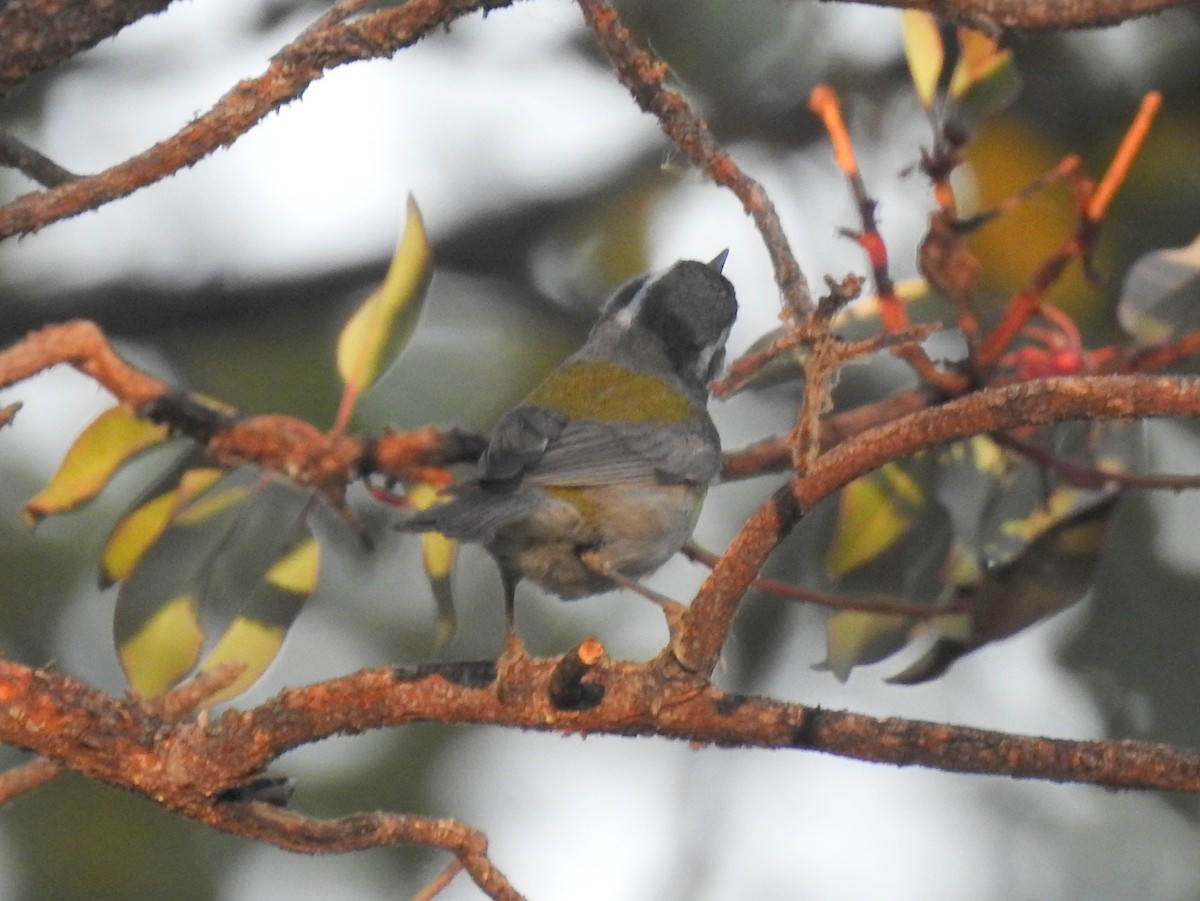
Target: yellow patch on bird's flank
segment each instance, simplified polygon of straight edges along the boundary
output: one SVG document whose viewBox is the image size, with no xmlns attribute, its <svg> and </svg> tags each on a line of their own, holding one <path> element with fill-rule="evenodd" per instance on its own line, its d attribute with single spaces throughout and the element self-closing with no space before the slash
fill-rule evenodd
<svg viewBox="0 0 1200 901">
<path fill-rule="evenodd" d="M 606 361 L 589 360 L 571 364 L 560 369 L 531 393 L 525 402 L 561 411 L 573 418 L 605 422 L 619 422 L 635 424 L 653 423 L 666 424 L 687 420 L 697 413 L 687 397 L 657 377 L 627 369 Z"/>
</svg>

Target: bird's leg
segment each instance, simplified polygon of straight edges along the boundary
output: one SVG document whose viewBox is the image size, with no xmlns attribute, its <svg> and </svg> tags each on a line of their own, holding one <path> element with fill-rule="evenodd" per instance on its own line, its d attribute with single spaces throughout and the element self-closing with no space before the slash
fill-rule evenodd
<svg viewBox="0 0 1200 901">
<path fill-rule="evenodd" d="M 639 594 L 659 606 L 665 616 L 670 636 L 674 639 L 682 623 L 682 618 L 686 610 L 686 606 L 664 595 L 646 587 L 634 579 L 626 576 L 618 571 L 595 551 L 587 551 L 580 554 L 580 559 L 587 568 L 609 580 L 620 587 L 625 588 Z"/>
<path fill-rule="evenodd" d="M 523 641 L 518 633 L 515 620 L 515 592 L 520 577 L 512 573 L 502 566 L 501 572 L 504 594 L 505 634 L 505 645 L 501 660 L 516 660 L 527 656 Z"/>
</svg>

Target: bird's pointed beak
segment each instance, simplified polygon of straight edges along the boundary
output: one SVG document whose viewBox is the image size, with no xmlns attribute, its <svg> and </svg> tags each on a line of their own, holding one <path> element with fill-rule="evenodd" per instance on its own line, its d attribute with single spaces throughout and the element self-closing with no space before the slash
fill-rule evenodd
<svg viewBox="0 0 1200 901">
<path fill-rule="evenodd" d="M 722 273 L 724 264 L 729 254 L 728 248 L 722 251 L 706 265 L 718 273 Z"/>
</svg>

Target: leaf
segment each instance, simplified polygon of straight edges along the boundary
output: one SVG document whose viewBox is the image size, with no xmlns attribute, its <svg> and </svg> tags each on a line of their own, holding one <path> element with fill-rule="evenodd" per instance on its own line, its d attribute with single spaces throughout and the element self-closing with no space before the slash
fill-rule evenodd
<svg viewBox="0 0 1200 901">
<path fill-rule="evenodd" d="M 132 633 L 118 643 L 118 657 L 131 688 L 143 698 L 156 697 L 173 687 L 190 671 L 198 657 L 203 640 L 203 632 L 199 624 L 197 600 L 194 596 L 185 594 L 168 599 Z"/>
<path fill-rule="evenodd" d="M 206 672 L 226 662 L 235 661 L 245 664 L 245 668 L 231 685 L 206 700 L 206 704 L 215 704 L 241 694 L 260 678 L 274 660 L 283 644 L 287 632 L 308 598 L 317 587 L 320 567 L 320 547 L 304 526 L 301 537 L 287 546 L 266 572 L 261 583 L 251 593 L 243 609 L 233 620 L 200 666 L 200 672 Z"/>
<path fill-rule="evenodd" d="M 177 516 L 179 510 L 211 487 L 225 474 L 225 470 L 215 467 L 185 469 L 174 488 L 157 495 L 139 505 L 120 520 L 111 532 L 101 555 L 101 582 L 104 587 L 126 579 L 144 555 Z"/>
<path fill-rule="evenodd" d="M 928 13 L 912 9 L 905 9 L 902 14 L 902 25 L 904 48 L 911 77 L 919 100 L 923 107 L 931 110 L 936 99 L 937 89 L 944 63 L 944 47 L 936 19 Z"/>
<path fill-rule="evenodd" d="M 346 387 L 338 417 L 338 427 L 344 427 L 357 400 L 379 377 L 412 336 L 428 285 L 432 267 L 432 253 L 418 207 L 410 194 L 407 203 L 407 215 L 404 231 L 383 282 L 364 302 L 345 325 L 338 339 L 336 355 L 337 368 Z"/>
<path fill-rule="evenodd" d="M 1013 58 L 1011 51 L 1001 48 L 996 39 L 982 32 L 973 29 L 961 28 L 959 34 L 960 55 L 951 77 L 948 89 L 951 97 L 960 100 L 976 89 L 981 83 L 1002 77 L 1006 69 L 1012 68 Z"/>
<path fill-rule="evenodd" d="M 139 418 L 123 407 L 117 405 L 103 413 L 86 428 L 69 448 L 58 470 L 46 487 L 24 507 L 24 518 L 31 527 L 46 516 L 72 510 L 95 498 L 121 466 L 140 453 L 170 438 L 168 426 L 149 422 Z"/>
<path fill-rule="evenodd" d="M 971 609 L 969 635 L 949 636 L 939 639 L 925 656 L 888 681 L 897 684 L 919 684 L 941 676 L 960 657 L 989 643 L 1012 635 L 1077 602 L 1090 586 L 1103 548 L 1117 495 L 1112 494 L 1103 501 L 1052 525 L 1027 546 L 1026 551 L 1006 564 L 987 573 L 960 593 Z"/>
<path fill-rule="evenodd" d="M 153 696 L 170 687 L 189 672 L 199 660 L 204 634 L 198 613 L 205 602 L 215 560 L 229 542 L 243 512 L 239 506 L 227 505 L 220 515 L 185 524 L 176 519 L 142 550 L 135 566 L 121 582 L 114 609 L 113 635 L 121 665 L 131 686 L 145 696 Z"/>
<path fill-rule="evenodd" d="M 450 643 L 456 631 L 457 619 L 450 578 L 457 555 L 458 543 L 440 533 L 429 532 L 422 534 L 422 549 L 423 565 L 437 605 L 437 616 L 435 628 L 435 645 L 439 648 L 444 648 Z M 438 489 L 428 483 L 418 483 L 409 488 L 407 496 L 413 507 L 419 510 L 426 509 L 439 501 Z"/>
<path fill-rule="evenodd" d="M 826 555 L 825 568 L 828 576 L 834 581 L 879 556 L 895 544 L 915 524 L 927 497 L 918 482 L 900 465 L 892 463 L 854 481 L 843 490 L 839 498 L 839 511 L 834 536 Z"/>
<path fill-rule="evenodd" d="M 1120 325 L 1142 346 L 1166 342 L 1185 332 L 1200 328 L 1200 236 L 1186 247 L 1155 251 L 1141 257 L 1130 267 L 1118 302 L 1117 313 Z"/>
<path fill-rule="evenodd" d="M 895 614 L 876 613 L 859 610 L 841 610 L 833 613 L 828 619 L 826 629 L 826 660 L 818 667 L 830 669 L 839 682 L 846 682 L 853 667 L 879 662 L 905 646 L 914 621 L 912 617 Z"/>
</svg>

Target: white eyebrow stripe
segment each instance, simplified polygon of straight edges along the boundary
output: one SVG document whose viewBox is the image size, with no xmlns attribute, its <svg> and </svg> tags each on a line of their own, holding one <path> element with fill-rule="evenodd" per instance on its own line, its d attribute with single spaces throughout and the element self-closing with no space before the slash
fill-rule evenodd
<svg viewBox="0 0 1200 901">
<path fill-rule="evenodd" d="M 647 277 L 631 300 L 618 311 L 615 318 L 620 325 L 627 327 L 631 325 L 639 313 L 644 303 L 649 290 L 668 270 L 663 270 Z"/>
</svg>

